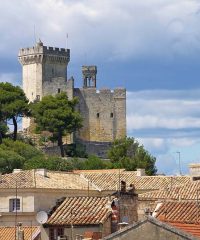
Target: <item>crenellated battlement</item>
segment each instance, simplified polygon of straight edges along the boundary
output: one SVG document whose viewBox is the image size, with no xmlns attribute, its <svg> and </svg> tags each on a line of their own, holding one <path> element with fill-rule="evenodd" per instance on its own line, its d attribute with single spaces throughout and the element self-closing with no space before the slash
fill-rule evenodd
<svg viewBox="0 0 200 240">
<path fill-rule="evenodd" d="M 94 88 L 83 88 L 82 90 L 86 96 L 94 96 L 102 98 L 105 98 L 109 96 L 109 97 L 118 98 L 126 98 L 126 89 L 124 88 L 116 88 L 112 90 L 113 89 L 103 88 L 98 90 Z"/>
<path fill-rule="evenodd" d="M 97 66 L 93 65 L 82 65 L 82 77 L 83 83 L 82 88 L 74 88 L 74 78 L 67 80 L 67 67 L 70 60 L 70 49 L 44 46 L 40 40 L 34 47 L 20 48 L 18 58 L 22 66 L 23 74 L 23 89 L 30 102 L 34 101 L 36 99 L 42 99 L 43 96 L 50 95 L 54 95 L 61 92 L 66 92 L 70 100 L 75 96 L 79 98 L 79 102 L 77 108 L 81 113 L 83 120 L 83 126 L 76 134 L 76 138 L 83 142 L 94 143 L 89 147 L 90 149 L 94 146 L 95 153 L 102 155 L 102 151 L 106 152 L 109 144 L 114 140 L 126 136 L 126 88 L 119 88 L 111 89 L 105 88 L 97 89 Z M 30 119 L 24 118 L 22 124 L 24 129 L 28 129 L 31 123 Z M 102 142 L 105 148 L 98 148 Z"/>
<path fill-rule="evenodd" d="M 29 64 L 35 62 L 40 62 L 40 63 L 44 60 L 63 63 L 68 63 L 70 60 L 70 49 L 61 48 L 53 47 L 43 46 L 43 43 L 41 41 L 32 47 L 24 48 L 20 49 L 18 56 L 18 58 L 20 62 L 22 65 L 27 64 Z"/>
<path fill-rule="evenodd" d="M 114 89 L 113 96 L 114 94 L 114 98 L 126 98 L 126 89 L 124 88 L 118 88 Z"/>
<path fill-rule="evenodd" d="M 36 46 L 29 48 L 24 48 L 20 49 L 19 54 L 19 56 L 29 55 L 42 54 L 58 55 L 61 56 L 68 56 L 70 53 L 70 49 L 60 48 L 55 47 L 41 46 L 38 47 Z"/>
</svg>

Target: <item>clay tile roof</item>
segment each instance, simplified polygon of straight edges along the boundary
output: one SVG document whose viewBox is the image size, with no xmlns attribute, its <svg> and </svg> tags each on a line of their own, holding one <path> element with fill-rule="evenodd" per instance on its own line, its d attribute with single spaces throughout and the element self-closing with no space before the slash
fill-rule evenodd
<svg viewBox="0 0 200 240">
<path fill-rule="evenodd" d="M 40 233 L 40 228 L 36 226 L 28 227 L 30 226 L 22 226 L 21 229 L 24 230 L 24 240 L 28 240 L 32 239 L 33 240 L 37 238 Z M 0 240 L 2 235 L 3 236 L 2 240 L 11 240 L 15 239 L 15 231 L 16 231 L 15 227 L 2 227 L 1 225 L 0 230 Z"/>
<path fill-rule="evenodd" d="M 35 187 L 34 174 L 33 170 L 28 170 L 26 171 L 22 171 L 17 173 L 13 173 L 2 175 L 0 177 L 0 189 L 5 188 L 15 188 L 16 186 L 20 188 L 33 188 Z"/>
<path fill-rule="evenodd" d="M 199 198 L 200 192 L 200 181 L 189 181 L 189 182 L 179 186 L 174 186 L 174 184 L 172 184 L 172 187 L 168 187 L 168 188 L 152 192 L 142 193 L 144 194 L 139 194 L 139 200 L 159 200 L 163 199 L 180 200 L 197 200 L 195 199 Z"/>
<path fill-rule="evenodd" d="M 169 202 L 164 202 L 156 211 L 155 215 L 159 220 L 172 222 L 179 223 L 200 224 L 200 205 L 196 202 L 192 201 L 167 201 Z"/>
<path fill-rule="evenodd" d="M 118 173 L 119 171 L 119 169 L 93 169 L 89 170 L 73 170 L 74 173 Z M 124 169 L 120 169 L 120 172 L 124 172 L 126 170 Z M 137 172 L 137 171 L 134 171 L 136 176 Z"/>
<path fill-rule="evenodd" d="M 156 210 L 155 217 L 161 221 L 165 222 L 177 228 L 196 236 L 200 237 L 200 205 L 196 202 L 183 201 L 179 202 L 178 201 L 172 202 L 166 202 L 164 203 Z"/>
<path fill-rule="evenodd" d="M 153 217 L 147 216 L 146 219 L 142 220 L 123 228 L 114 233 L 103 238 L 104 240 L 121 239 L 121 238 L 128 239 L 127 237 L 130 236 L 130 235 L 132 231 L 134 236 L 134 231 L 137 233 L 141 231 L 141 226 L 147 224 L 152 224 L 157 226 L 158 234 L 158 238 L 156 239 L 160 239 L 162 238 L 160 234 L 159 235 L 160 230 L 163 234 L 166 231 L 168 231 L 173 233 L 177 236 L 175 237 L 174 235 L 174 239 L 196 240 L 199 239 L 190 233 L 184 231 L 172 225 L 161 221 Z M 140 233 L 139 239 L 143 239 L 142 233 L 141 235 Z M 151 229 L 149 226 L 148 229 L 150 229 L 149 234 L 151 234 Z M 163 238 L 166 239 L 166 238 L 167 237 Z"/>
<path fill-rule="evenodd" d="M 15 188 L 17 183 L 17 188 L 37 188 L 58 189 L 72 189 L 87 190 L 88 188 L 88 180 L 83 178 L 78 174 L 66 172 L 59 172 L 47 171 L 47 174 L 48 175 L 44 176 L 36 172 L 36 170 L 26 170 L 21 172 L 6 174 L 1 176 L 0 179 L 0 189 L 2 189 Z M 93 184 L 89 183 L 89 189 L 92 190 L 97 190 L 97 189 Z"/>
<path fill-rule="evenodd" d="M 83 172 L 82 175 L 93 183 L 101 189 L 104 190 L 117 190 L 119 187 L 119 179 L 124 181 L 128 184 L 126 185 L 134 184 L 136 190 L 156 190 L 166 188 L 171 186 L 173 180 L 173 186 L 178 186 L 182 184 L 185 184 L 191 181 L 189 176 L 173 176 L 175 177 L 167 176 L 136 176 L 136 172 L 134 171 L 122 171 L 122 172 L 118 170 L 118 172 L 99 172 Z"/>
<path fill-rule="evenodd" d="M 103 223 L 108 217 L 111 213 L 110 209 L 106 206 L 109 202 L 108 198 L 104 197 L 67 197 L 64 201 L 53 213 L 49 218 L 47 222 L 48 225 L 69 225 L 73 222 L 73 225 L 80 225 L 89 224 L 93 225 Z"/>
</svg>

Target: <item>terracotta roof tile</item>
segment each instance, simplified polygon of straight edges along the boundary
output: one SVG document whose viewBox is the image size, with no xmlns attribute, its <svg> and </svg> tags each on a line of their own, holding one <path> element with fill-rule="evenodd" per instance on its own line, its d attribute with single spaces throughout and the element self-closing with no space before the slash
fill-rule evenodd
<svg viewBox="0 0 200 240">
<path fill-rule="evenodd" d="M 197 237 L 200 237 L 200 225 L 198 224 L 190 224 L 180 223 L 168 222 L 168 224 L 169 224 L 188 233 L 189 233 Z"/>
<path fill-rule="evenodd" d="M 164 202 L 156 211 L 155 215 L 159 220 L 164 221 L 174 222 L 177 223 L 200 224 L 200 207 L 199 203 L 192 201 L 167 201 L 169 202 Z"/>
<path fill-rule="evenodd" d="M 58 189 L 74 189 L 87 190 L 88 188 L 88 181 L 80 176 L 81 175 L 73 173 L 65 172 L 59 172 L 47 171 L 47 176 L 44 176 L 38 173 L 34 170 L 26 170 L 17 173 L 13 173 L 2 175 L 0 179 L 0 189 L 2 189 L 15 188 L 17 183 L 17 188 L 37 188 Z M 89 183 L 89 189 L 92 190 L 97 190 L 97 188 L 91 183 Z"/>
<path fill-rule="evenodd" d="M 195 202 L 187 201 L 174 201 L 172 202 L 168 201 L 170 202 L 165 202 L 156 210 L 155 217 L 159 220 L 169 224 L 184 231 L 196 236 L 200 237 L 200 207 L 199 203 Z"/>
<path fill-rule="evenodd" d="M 75 225 L 92 224 L 96 224 L 103 223 L 107 218 L 111 212 L 110 213 L 110 209 L 107 208 L 108 201 L 109 202 L 108 198 L 104 197 L 67 197 L 64 201 L 53 213 L 49 218 L 47 222 L 47 224 L 52 225 L 70 225 L 72 222 L 74 226 Z"/>
<path fill-rule="evenodd" d="M 72 172 L 77 173 L 116 173 L 114 172 L 118 173 L 119 171 L 119 169 L 91 169 L 89 170 L 75 170 Z M 120 172 L 124 172 L 126 170 L 124 169 L 120 169 Z M 137 171 L 132 171 L 135 172 L 135 176 L 137 173 Z"/>
<path fill-rule="evenodd" d="M 24 240 L 28 240 L 32 239 L 32 240 L 36 239 L 36 238 L 40 232 L 40 228 L 35 226 L 30 227 L 28 226 L 23 226 L 22 228 L 24 231 Z M 0 228 L 0 239 L 7 240 L 11 240 L 15 239 L 15 231 L 16 231 L 15 227 L 3 227 L 1 226 Z M 3 235 L 3 238 L 1 238 L 2 237 Z"/>
<path fill-rule="evenodd" d="M 136 189 L 137 190 L 156 190 L 165 188 L 170 187 L 173 183 L 173 186 L 178 186 L 182 184 L 185 184 L 191 181 L 189 176 L 173 176 L 175 177 L 167 176 L 136 176 L 136 172 L 134 171 L 125 171 L 119 172 L 119 169 L 118 172 L 104 173 L 106 172 L 99 172 L 95 173 L 93 172 L 85 173 L 87 172 L 82 173 L 83 176 L 88 179 L 98 187 L 103 190 L 117 190 L 119 187 L 119 181 L 124 180 L 127 184 L 127 186 L 133 183 Z"/>
<path fill-rule="evenodd" d="M 200 198 L 200 181 L 189 181 L 189 182 L 179 186 L 174 186 L 174 184 L 172 184 L 172 187 L 168 187 L 168 188 L 156 191 L 139 194 L 139 200 L 157 200 L 162 199 L 181 200 L 195 200 L 198 198 Z"/>
</svg>

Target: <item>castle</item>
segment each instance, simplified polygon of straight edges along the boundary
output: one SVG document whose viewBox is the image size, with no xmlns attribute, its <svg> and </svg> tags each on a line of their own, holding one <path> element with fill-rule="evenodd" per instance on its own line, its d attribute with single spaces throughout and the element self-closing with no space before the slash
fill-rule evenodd
<svg viewBox="0 0 200 240">
<path fill-rule="evenodd" d="M 63 91 L 67 93 L 70 100 L 75 96 L 79 98 L 78 110 L 79 110 L 83 118 L 83 126 L 76 135 L 74 141 L 80 142 L 85 145 L 86 151 L 90 154 L 96 154 L 100 156 L 105 156 L 106 151 L 111 142 L 118 138 L 126 137 L 126 90 L 123 88 L 119 88 L 112 91 L 109 89 L 103 89 L 96 91 L 97 81 L 96 77 L 97 73 L 97 66 L 82 66 L 83 88 L 74 88 L 74 78 L 68 79 L 67 76 L 67 67 L 70 60 L 70 49 L 48 47 L 43 45 L 44 44 L 40 41 L 33 47 L 20 49 L 18 58 L 23 70 L 23 90 L 30 101 L 40 100 L 44 95 L 54 95 Z M 30 128 L 30 119 L 25 118 L 23 121 L 22 126 L 24 130 Z"/>
</svg>

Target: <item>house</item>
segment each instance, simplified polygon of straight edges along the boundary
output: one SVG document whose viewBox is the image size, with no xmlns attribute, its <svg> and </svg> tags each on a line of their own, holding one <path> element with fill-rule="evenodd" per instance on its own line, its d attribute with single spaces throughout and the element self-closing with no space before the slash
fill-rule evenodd
<svg viewBox="0 0 200 240">
<path fill-rule="evenodd" d="M 111 233 L 112 217 L 112 212 L 110 199 L 107 197 L 85 197 L 81 196 L 79 197 L 68 197 L 64 200 L 62 204 L 51 213 L 49 218 L 47 222 L 43 225 L 45 230 L 42 237 L 43 240 L 57 240 L 57 237 L 62 236 L 67 238 L 65 239 L 74 239 L 78 235 L 92 237 L 92 239 L 99 239 L 103 236 L 109 235 Z M 91 236 L 98 236 L 98 238 L 94 238 Z"/>
<path fill-rule="evenodd" d="M 100 239 L 100 238 L 118 230 L 118 222 L 126 222 L 126 224 L 131 224 L 137 221 L 137 194 L 134 193 L 134 187 L 126 189 L 126 185 L 123 181 L 121 184 L 121 191 L 116 192 L 113 196 L 105 197 L 68 197 L 60 204 L 52 209 L 49 213 L 49 217 L 48 221 L 44 225 L 44 229 L 46 229 L 46 233 L 41 236 L 45 239 L 55 240 L 55 236 L 57 237 L 61 235 L 67 236 L 67 239 L 73 239 L 72 235 L 78 235 L 90 237 L 92 239 Z"/>
<path fill-rule="evenodd" d="M 15 238 L 15 236 L 17 240 L 40 240 L 40 227 L 36 226 L 19 226 L 19 225 L 15 227 L 0 227 L 0 240 L 14 240 Z"/>
<path fill-rule="evenodd" d="M 163 202 L 158 204 L 158 206 L 154 212 L 153 215 L 155 217 L 159 220 L 179 229 L 196 237 L 200 238 L 200 206 L 198 201 L 166 201 L 168 202 Z"/>
<path fill-rule="evenodd" d="M 198 200 L 200 196 L 200 181 L 192 181 L 192 180 L 185 184 L 181 184 L 180 186 L 174 186 L 174 184 L 171 185 L 171 187 L 163 189 L 156 191 L 148 192 L 141 194 L 138 195 L 138 211 L 139 219 L 143 218 L 144 216 L 144 211 L 146 211 L 153 212 L 158 202 L 167 201 L 171 200 L 176 201 L 184 200 L 187 201 L 198 201 Z"/>
<path fill-rule="evenodd" d="M 143 240 L 194 240 L 199 239 L 183 231 L 165 223 L 158 220 L 152 217 L 145 217 L 147 218 L 134 224 L 128 226 L 110 235 L 103 238 L 103 240 L 128 240 L 132 239 Z"/>
<path fill-rule="evenodd" d="M 170 188 L 172 185 L 175 186 L 183 185 L 191 182 L 190 176 L 145 176 L 144 169 L 137 169 L 137 171 L 126 171 L 123 169 L 116 169 L 114 170 L 91 170 L 85 171 L 87 170 L 79 170 L 74 172 L 79 174 L 83 177 L 88 180 L 101 190 L 105 194 L 111 194 L 116 190 L 120 189 L 120 181 L 125 181 L 127 185 L 134 184 L 137 194 L 154 191 L 166 188 Z"/>
<path fill-rule="evenodd" d="M 14 173 L 2 175 L 0 181 L 0 226 L 14 226 L 17 222 L 21 222 L 27 226 L 34 225 L 38 225 L 38 222 L 36 220 L 36 216 L 37 212 L 42 211 L 48 211 L 51 207 L 55 205 L 57 200 L 63 197 L 68 196 L 96 196 L 101 195 L 101 192 L 92 184 L 87 180 L 83 178 L 78 174 L 67 172 L 60 172 L 48 171 L 44 169 L 40 169 L 30 170 L 23 171 L 18 169 L 13 172 Z"/>
</svg>

